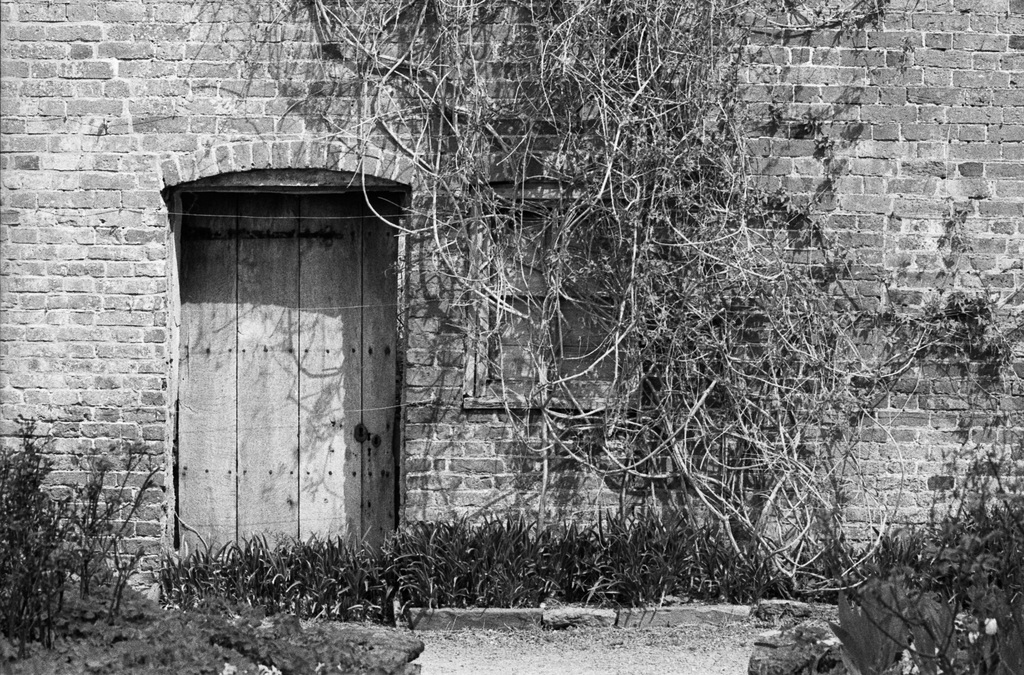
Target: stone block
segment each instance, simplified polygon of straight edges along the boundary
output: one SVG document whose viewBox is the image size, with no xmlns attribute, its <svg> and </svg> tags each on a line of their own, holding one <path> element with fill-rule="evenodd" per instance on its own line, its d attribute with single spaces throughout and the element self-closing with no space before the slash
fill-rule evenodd
<svg viewBox="0 0 1024 675">
<path fill-rule="evenodd" d="M 411 608 L 407 617 L 409 628 L 421 631 L 481 629 L 491 629 L 506 630 L 512 628 L 522 629 L 539 627 L 542 621 L 543 609 L 505 609 L 499 608 L 477 609 L 464 609 L 442 608 L 438 609 L 420 608 Z"/>
<path fill-rule="evenodd" d="M 751 611 L 750 607 L 742 605 L 685 605 L 681 606 L 654 608 L 628 609 L 619 609 L 616 625 L 620 627 L 668 627 L 691 624 L 724 625 L 741 622 L 749 618 Z"/>
<path fill-rule="evenodd" d="M 615 610 L 610 609 L 583 607 L 560 607 L 544 610 L 542 622 L 545 627 L 555 629 L 560 629 L 582 627 L 610 627 L 616 625 L 617 615 Z"/>
</svg>

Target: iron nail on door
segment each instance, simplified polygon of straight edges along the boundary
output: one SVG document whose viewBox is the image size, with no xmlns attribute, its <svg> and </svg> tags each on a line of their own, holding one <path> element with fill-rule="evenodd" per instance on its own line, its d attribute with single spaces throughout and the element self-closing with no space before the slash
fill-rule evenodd
<svg viewBox="0 0 1024 675">
<path fill-rule="evenodd" d="M 366 441 L 369 437 L 369 433 L 366 427 L 363 423 L 358 423 L 354 430 L 354 438 L 358 443 L 362 443 Z"/>
</svg>

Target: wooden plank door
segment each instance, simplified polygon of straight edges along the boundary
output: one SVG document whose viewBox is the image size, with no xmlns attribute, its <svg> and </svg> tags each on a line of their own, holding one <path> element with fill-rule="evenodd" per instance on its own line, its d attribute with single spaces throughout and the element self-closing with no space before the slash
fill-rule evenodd
<svg viewBox="0 0 1024 675">
<path fill-rule="evenodd" d="M 363 442 L 362 509 L 362 530 L 364 540 L 375 547 L 382 543 L 385 534 L 395 527 L 395 492 L 397 477 L 394 448 L 395 392 L 396 367 L 397 281 L 393 263 L 397 257 L 397 242 L 393 229 L 382 219 L 396 221 L 400 210 L 394 202 L 378 197 L 365 206 L 362 248 L 362 293 L 363 315 L 362 419 L 368 438 Z"/>
<path fill-rule="evenodd" d="M 298 230 L 299 204 L 297 196 L 274 194 L 245 194 L 238 198 L 238 301 L 237 451 L 238 471 L 237 510 L 239 538 L 256 534 L 296 536 L 298 530 L 299 428 L 298 356 L 301 340 L 299 329 Z"/>
<path fill-rule="evenodd" d="M 370 209 L 362 194 L 307 195 L 206 193 L 197 196 L 183 224 L 182 335 L 179 394 L 179 516 L 186 541 L 194 541 L 190 528 L 210 545 L 256 534 L 300 536 L 340 534 L 378 543 L 395 524 L 395 470 L 393 444 L 395 401 L 396 280 L 393 268 L 397 244 L 391 227 L 377 216 L 398 217 L 398 207 L 375 198 Z"/>
<path fill-rule="evenodd" d="M 300 488 L 300 537 L 329 533 L 355 534 L 361 532 L 360 511 L 361 483 L 360 448 L 353 436 L 360 419 L 361 399 L 362 281 L 360 271 L 362 263 L 361 249 L 362 221 L 361 205 L 338 195 L 309 195 L 303 202 L 299 247 L 301 303 L 300 412 L 301 465 Z"/>
<path fill-rule="evenodd" d="M 178 513 L 182 542 L 190 548 L 233 540 L 236 536 L 236 418 L 237 274 L 236 204 L 233 195 L 218 195 L 218 199 L 206 199 L 204 194 L 190 207 L 194 215 L 182 232 L 180 359 L 179 363 L 178 434 Z"/>
</svg>

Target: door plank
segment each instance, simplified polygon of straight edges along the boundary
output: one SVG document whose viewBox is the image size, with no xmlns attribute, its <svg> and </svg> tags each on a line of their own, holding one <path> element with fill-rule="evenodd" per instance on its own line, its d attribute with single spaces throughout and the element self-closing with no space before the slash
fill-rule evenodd
<svg viewBox="0 0 1024 675">
<path fill-rule="evenodd" d="M 396 468 L 393 444 L 395 414 L 396 344 L 397 323 L 396 318 L 397 281 L 395 266 L 397 253 L 396 230 L 374 215 L 370 208 L 365 208 L 363 226 L 363 343 L 362 396 L 363 422 L 372 435 L 372 441 L 363 443 L 362 522 L 364 537 L 370 545 L 379 546 L 385 537 L 396 525 L 395 506 Z M 396 223 L 401 208 L 379 197 L 371 196 L 372 210 Z"/>
<path fill-rule="evenodd" d="M 215 200 L 204 194 L 190 209 L 194 215 L 185 215 L 182 228 L 181 308 L 178 414 L 178 501 L 181 538 L 186 546 L 193 550 L 202 543 L 213 546 L 234 540 L 236 535 L 236 338 L 237 334 L 236 287 L 235 196 L 217 194 Z"/>
<path fill-rule="evenodd" d="M 302 347 L 300 366 L 300 537 L 338 535 L 360 535 L 360 493 L 361 489 L 360 448 L 353 436 L 356 425 L 360 422 L 361 350 L 360 201 L 350 195 L 304 195 L 301 205 L 299 256 L 300 260 L 300 332 Z"/>
<path fill-rule="evenodd" d="M 298 486 L 298 353 L 301 348 L 298 331 L 298 255 L 296 234 L 298 198 L 286 195 L 262 194 L 239 197 L 238 285 L 238 458 L 240 473 L 238 480 L 238 537 L 259 534 L 297 536 L 299 517 Z"/>
</svg>

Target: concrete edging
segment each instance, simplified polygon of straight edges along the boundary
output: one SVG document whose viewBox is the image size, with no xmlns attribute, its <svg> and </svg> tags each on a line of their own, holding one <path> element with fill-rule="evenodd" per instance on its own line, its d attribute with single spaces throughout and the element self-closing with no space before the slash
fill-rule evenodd
<svg viewBox="0 0 1024 675">
<path fill-rule="evenodd" d="M 721 626 L 746 621 L 751 615 L 751 607 L 743 605 L 699 605 L 695 604 L 652 608 L 628 608 L 619 610 L 591 607 L 562 607 L 547 609 L 533 608 L 513 609 L 491 608 L 487 609 L 411 608 L 408 614 L 408 625 L 412 630 L 424 631 L 476 629 L 507 630 L 536 627 L 564 628 L 572 626 L 635 628 L 646 627 L 667 627 L 698 624 Z"/>
</svg>

